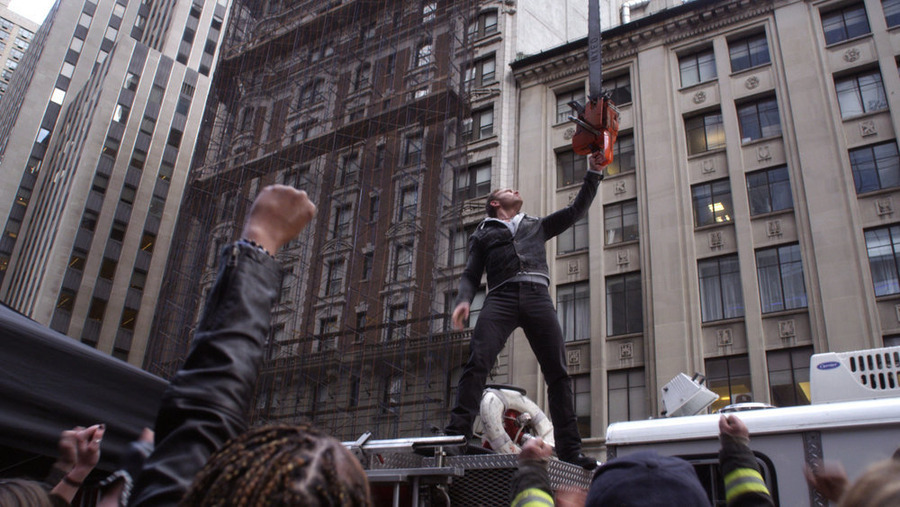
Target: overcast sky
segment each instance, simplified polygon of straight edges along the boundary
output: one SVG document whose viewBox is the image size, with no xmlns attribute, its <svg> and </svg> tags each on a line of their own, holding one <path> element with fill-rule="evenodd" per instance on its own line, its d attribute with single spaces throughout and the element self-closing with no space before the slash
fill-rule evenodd
<svg viewBox="0 0 900 507">
<path fill-rule="evenodd" d="M 42 23 L 48 12 L 56 0 L 12 0 L 9 6 L 11 10 L 37 23 Z"/>
</svg>

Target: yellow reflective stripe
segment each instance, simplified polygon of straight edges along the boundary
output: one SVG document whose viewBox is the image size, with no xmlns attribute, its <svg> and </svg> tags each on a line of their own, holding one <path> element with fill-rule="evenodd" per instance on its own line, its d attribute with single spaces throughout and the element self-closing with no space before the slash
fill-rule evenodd
<svg viewBox="0 0 900 507">
<path fill-rule="evenodd" d="M 761 475 L 758 470 L 747 468 L 741 468 L 733 471 L 725 477 L 726 495 L 726 502 L 730 503 L 736 498 L 744 494 L 751 493 L 757 493 L 766 495 L 770 495 Z"/>
<path fill-rule="evenodd" d="M 724 480 L 726 486 L 730 483 L 736 480 L 748 478 L 753 478 L 762 481 L 763 479 L 759 471 L 751 468 L 739 468 L 727 474 Z"/>
<path fill-rule="evenodd" d="M 538 507 L 555 506 L 554 501 L 552 496 L 545 491 L 537 488 L 529 488 L 517 494 L 512 503 L 512 507 Z"/>
</svg>

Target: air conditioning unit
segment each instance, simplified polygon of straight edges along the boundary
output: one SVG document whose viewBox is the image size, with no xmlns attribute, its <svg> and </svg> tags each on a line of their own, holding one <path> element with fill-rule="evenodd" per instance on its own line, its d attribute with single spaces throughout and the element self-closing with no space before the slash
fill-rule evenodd
<svg viewBox="0 0 900 507">
<path fill-rule="evenodd" d="M 813 404 L 900 396 L 900 346 L 890 347 L 848 352 L 832 352 L 816 354 L 811 357 L 810 372 L 811 400 Z"/>
<path fill-rule="evenodd" d="M 693 415 L 700 413 L 718 399 L 718 395 L 700 384 L 705 379 L 698 373 L 692 378 L 683 373 L 679 374 L 662 387 L 662 395 L 667 417 L 673 417 Z"/>
</svg>

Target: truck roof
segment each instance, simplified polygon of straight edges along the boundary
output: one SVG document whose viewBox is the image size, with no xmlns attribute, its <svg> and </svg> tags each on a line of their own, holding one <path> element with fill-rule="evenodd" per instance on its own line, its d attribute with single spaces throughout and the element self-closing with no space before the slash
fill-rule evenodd
<svg viewBox="0 0 900 507">
<path fill-rule="evenodd" d="M 845 428 L 900 423 L 900 397 L 857 401 L 820 404 L 746 411 L 736 414 L 747 426 L 752 436 L 774 433 L 797 432 L 835 428 Z M 718 424 L 720 414 L 701 415 L 612 423 L 606 430 L 606 445 L 615 445 L 710 438 L 717 438 L 719 433 Z"/>
</svg>

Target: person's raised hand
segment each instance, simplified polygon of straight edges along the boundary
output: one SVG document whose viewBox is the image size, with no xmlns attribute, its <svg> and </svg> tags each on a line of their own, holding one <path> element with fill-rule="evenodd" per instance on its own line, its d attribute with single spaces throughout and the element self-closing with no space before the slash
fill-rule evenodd
<svg viewBox="0 0 900 507">
<path fill-rule="evenodd" d="M 470 309 L 470 304 L 466 302 L 462 302 L 457 305 L 452 314 L 452 328 L 455 330 L 462 330 L 464 326 L 464 321 L 469 317 Z"/>
<path fill-rule="evenodd" d="M 749 439 L 749 431 L 747 427 L 737 416 L 731 415 L 722 415 L 719 420 L 719 427 L 720 433 L 738 438 Z"/>
<path fill-rule="evenodd" d="M 590 169 L 601 173 L 608 163 L 604 163 L 606 162 L 605 156 L 603 151 L 593 151 L 589 157 L 589 161 Z"/>
<path fill-rule="evenodd" d="M 813 468 L 805 464 L 803 470 L 806 481 L 826 499 L 832 502 L 838 502 L 846 489 L 849 481 L 846 473 L 842 465 L 837 462 L 818 462 Z"/>
<path fill-rule="evenodd" d="M 258 244 L 274 255 L 279 248 L 294 238 L 305 228 L 315 215 L 316 207 L 304 191 L 283 185 L 272 185 L 264 188 L 256 198 L 251 208 L 244 225 L 242 237 Z"/>
<path fill-rule="evenodd" d="M 96 466 L 99 461 L 100 455 L 100 447 L 105 430 L 105 425 L 99 424 L 77 431 L 75 437 L 77 451 L 74 470 L 80 470 L 85 471 L 85 476 Z"/>
<path fill-rule="evenodd" d="M 522 447 L 522 449 L 518 456 L 518 460 L 539 460 L 543 461 L 548 460 L 553 451 L 552 447 L 545 442 L 539 436 L 528 440 Z"/>
</svg>

